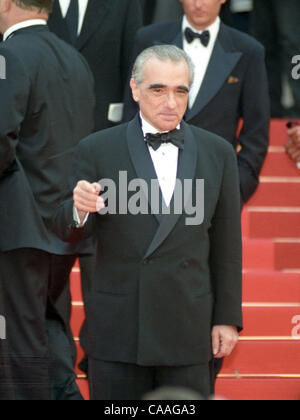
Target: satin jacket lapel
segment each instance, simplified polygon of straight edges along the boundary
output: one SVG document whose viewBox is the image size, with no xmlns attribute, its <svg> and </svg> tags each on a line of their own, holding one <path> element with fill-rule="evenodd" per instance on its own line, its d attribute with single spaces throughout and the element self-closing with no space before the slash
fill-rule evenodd
<svg viewBox="0 0 300 420">
<path fill-rule="evenodd" d="M 76 45 L 77 49 L 81 50 L 86 43 L 93 34 L 98 27 L 100 27 L 110 8 L 113 2 L 106 0 L 89 0 L 84 20 L 82 29 Z"/>
<path fill-rule="evenodd" d="M 182 187 L 184 184 L 184 180 L 190 179 L 194 179 L 195 175 L 197 160 L 197 146 L 192 132 L 187 124 L 183 122 L 182 126 L 184 130 L 185 142 L 185 147 L 183 151 L 180 151 L 179 157 L 177 179 L 180 180 Z M 162 244 L 172 231 L 180 218 L 183 214 L 171 214 L 167 215 L 162 215 L 163 219 L 150 246 L 145 254 L 144 259 L 148 258 Z M 183 208 L 185 208 L 185 204 L 189 201 L 192 191 L 184 191 L 184 204 Z M 174 195 L 176 195 L 176 188 L 172 200 L 170 207 L 174 209 Z"/>
<path fill-rule="evenodd" d="M 229 53 L 223 48 L 224 43 L 223 34 L 224 28 L 222 24 L 219 36 L 216 42 L 214 50 L 201 88 L 199 92 L 195 103 L 192 109 L 188 110 L 184 119 L 188 121 L 195 117 L 212 99 L 219 91 L 222 87 L 239 61 L 243 53 L 235 51 Z"/>
<path fill-rule="evenodd" d="M 150 196 L 151 190 L 151 181 L 156 179 L 158 183 L 158 181 L 154 166 L 146 142 L 144 141 L 139 119 L 139 116 L 135 116 L 137 117 L 128 124 L 127 135 L 127 140 L 129 152 L 133 166 L 134 166 L 138 179 L 146 181 L 147 185 L 147 189 L 143 189 L 146 198 L 149 204 L 149 210 L 155 210 L 156 207 L 152 201 Z M 154 215 L 160 224 L 162 220 L 162 216 L 156 212 Z M 159 198 L 160 204 L 163 201 L 161 189 L 159 187 Z M 143 187 L 143 184 L 140 185 Z"/>
</svg>

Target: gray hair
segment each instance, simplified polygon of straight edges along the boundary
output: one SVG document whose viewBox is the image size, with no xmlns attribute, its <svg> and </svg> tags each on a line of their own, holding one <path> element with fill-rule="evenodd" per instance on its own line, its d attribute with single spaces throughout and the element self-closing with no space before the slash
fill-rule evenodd
<svg viewBox="0 0 300 420">
<path fill-rule="evenodd" d="M 145 50 L 138 56 L 136 60 L 133 68 L 132 77 L 137 85 L 143 84 L 144 72 L 144 68 L 146 64 L 150 59 L 155 58 L 161 61 L 165 61 L 169 60 L 173 62 L 177 62 L 185 61 L 188 67 L 189 71 L 189 80 L 190 86 L 193 84 L 195 72 L 195 67 L 191 59 L 185 51 L 173 45 L 160 45 L 151 47 Z"/>
</svg>

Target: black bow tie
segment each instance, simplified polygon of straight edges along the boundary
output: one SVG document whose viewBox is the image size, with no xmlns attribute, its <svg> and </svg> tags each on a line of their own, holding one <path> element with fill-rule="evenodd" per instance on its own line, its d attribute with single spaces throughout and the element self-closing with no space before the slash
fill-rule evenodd
<svg viewBox="0 0 300 420">
<path fill-rule="evenodd" d="M 186 28 L 185 32 L 185 36 L 188 43 L 192 43 L 194 40 L 195 39 L 200 39 L 201 43 L 206 47 L 208 46 L 210 39 L 210 33 L 209 31 L 205 31 L 200 34 L 193 31 L 189 28 Z"/>
<path fill-rule="evenodd" d="M 171 143 L 177 147 L 181 150 L 185 149 L 184 148 L 184 137 L 183 130 L 178 130 L 174 130 L 166 133 L 161 133 L 153 134 L 147 133 L 146 136 L 146 140 L 149 146 L 151 146 L 155 151 L 159 149 L 160 146 L 164 143 Z"/>
</svg>

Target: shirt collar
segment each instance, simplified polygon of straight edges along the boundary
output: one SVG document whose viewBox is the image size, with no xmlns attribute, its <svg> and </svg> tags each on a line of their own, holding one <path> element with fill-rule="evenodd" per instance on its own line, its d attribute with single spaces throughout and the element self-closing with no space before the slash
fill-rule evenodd
<svg viewBox="0 0 300 420">
<path fill-rule="evenodd" d="M 209 31 L 211 36 L 211 39 L 216 39 L 218 35 L 220 29 L 221 21 L 220 17 L 217 17 L 217 18 L 214 23 L 209 26 L 205 30 Z M 187 28 L 189 28 L 193 30 L 195 32 L 200 34 L 205 31 L 199 31 L 194 28 L 188 21 L 186 15 L 184 15 L 182 25 L 182 32 L 184 33 Z"/>
<path fill-rule="evenodd" d="M 12 26 L 6 30 L 3 36 L 3 41 L 7 40 L 10 36 L 11 35 L 18 30 L 32 26 L 47 25 L 47 21 L 43 19 L 33 19 L 29 20 L 25 20 L 27 21 L 20 22 Z"/>
<path fill-rule="evenodd" d="M 155 128 L 155 127 L 145 120 L 140 111 L 140 116 L 142 128 L 143 134 L 145 139 L 148 133 L 151 134 L 156 134 L 160 131 L 159 130 Z M 180 123 L 177 127 L 178 131 L 180 128 Z"/>
</svg>

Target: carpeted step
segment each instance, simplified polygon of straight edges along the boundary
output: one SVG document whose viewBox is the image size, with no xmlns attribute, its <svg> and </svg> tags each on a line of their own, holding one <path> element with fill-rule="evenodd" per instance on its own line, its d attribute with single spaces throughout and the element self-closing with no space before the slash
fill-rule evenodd
<svg viewBox="0 0 300 420">
<path fill-rule="evenodd" d="M 300 238 L 300 207 L 248 207 L 246 211 L 243 214 L 243 218 L 244 234 L 250 238 Z"/>
<path fill-rule="evenodd" d="M 276 401 L 285 400 L 290 401 L 295 400 L 300 401 L 300 374 L 299 377 L 279 376 L 269 377 L 243 377 L 239 379 L 229 378 L 218 378 L 216 385 L 216 392 L 218 395 L 226 397 L 230 400 L 259 400 Z"/>
<path fill-rule="evenodd" d="M 244 238 L 243 243 L 243 269 L 251 269 L 270 270 L 274 269 L 275 264 L 274 257 L 274 244 L 272 240 L 264 239 L 254 239 Z"/>
<path fill-rule="evenodd" d="M 223 365 L 222 374 L 293 374 L 298 374 L 300 377 L 300 339 L 292 339 L 288 340 L 263 340 L 251 339 L 239 342 L 232 355 L 226 358 Z"/>
<path fill-rule="evenodd" d="M 244 270 L 243 275 L 243 302 L 274 302 L 279 301 L 283 303 L 286 302 L 300 302 L 300 273 L 287 273 L 279 271 L 270 271 L 253 269 L 255 270 Z"/>
<path fill-rule="evenodd" d="M 280 146 L 271 146 L 270 148 L 262 169 L 261 176 L 264 177 L 274 176 L 279 177 L 295 177 L 300 176 L 300 172 L 295 163 L 290 159 L 286 153 L 284 148 Z"/>
<path fill-rule="evenodd" d="M 262 177 L 261 182 L 254 196 L 249 200 L 248 205 L 251 206 L 260 206 L 296 207 L 300 207 L 300 176 L 295 178 L 287 177 L 283 178 L 273 177 Z"/>
<path fill-rule="evenodd" d="M 280 336 L 291 338 L 294 332 L 294 335 L 298 334 L 300 338 L 300 305 L 297 301 L 293 304 L 283 303 L 243 303 L 244 326 L 244 330 L 241 335 L 242 337 L 253 336 L 277 337 Z M 299 328 L 297 329 L 298 324 Z"/>
<path fill-rule="evenodd" d="M 274 244 L 275 248 L 274 250 L 275 254 L 274 256 L 275 260 L 275 269 L 279 270 L 290 269 L 300 269 L 300 239 L 288 238 L 282 238 L 274 240 Z"/>
</svg>

